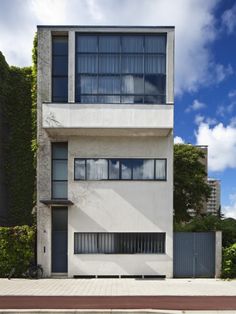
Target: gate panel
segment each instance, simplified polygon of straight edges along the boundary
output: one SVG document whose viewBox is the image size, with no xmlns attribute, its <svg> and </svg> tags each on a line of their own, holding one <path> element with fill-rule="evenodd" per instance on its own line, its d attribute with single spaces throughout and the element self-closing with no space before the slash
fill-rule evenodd
<svg viewBox="0 0 236 314">
<path fill-rule="evenodd" d="M 174 277 L 191 277 L 215 277 L 215 232 L 174 232 Z"/>
<path fill-rule="evenodd" d="M 195 233 L 195 277 L 214 277 L 215 275 L 215 233 L 213 232 L 202 232 L 200 233 Z"/>
<path fill-rule="evenodd" d="M 193 233 L 184 232 L 180 232 L 178 233 L 174 233 L 174 277 L 192 277 L 193 271 L 193 266 L 194 244 L 194 238 Z"/>
</svg>

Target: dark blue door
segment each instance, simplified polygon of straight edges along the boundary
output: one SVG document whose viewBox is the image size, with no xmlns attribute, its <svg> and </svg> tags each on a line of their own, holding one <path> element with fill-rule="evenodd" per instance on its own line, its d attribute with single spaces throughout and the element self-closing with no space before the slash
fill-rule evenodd
<svg viewBox="0 0 236 314">
<path fill-rule="evenodd" d="M 68 211 L 67 207 L 60 207 L 58 208 L 52 208 L 52 272 L 55 273 L 66 273 L 68 270 L 68 262 L 67 257 L 68 243 L 67 245 L 68 239 Z"/>
</svg>

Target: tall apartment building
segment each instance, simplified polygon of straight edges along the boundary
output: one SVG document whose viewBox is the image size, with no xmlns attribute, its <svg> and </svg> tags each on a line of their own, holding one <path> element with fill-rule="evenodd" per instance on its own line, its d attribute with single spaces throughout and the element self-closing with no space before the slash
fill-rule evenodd
<svg viewBox="0 0 236 314">
<path fill-rule="evenodd" d="M 38 139 L 37 200 L 38 263 L 42 264 L 46 277 L 55 274 L 64 274 L 69 277 L 78 276 L 105 276 L 163 275 L 172 278 L 173 272 L 173 116 L 174 93 L 173 89 L 174 73 L 174 27 L 148 27 L 38 26 Z"/>
<path fill-rule="evenodd" d="M 208 198 L 207 207 L 207 213 L 213 214 L 216 215 L 220 215 L 221 203 L 221 189 L 220 180 L 215 179 L 211 178 L 208 178 L 208 183 L 212 190 L 211 193 L 209 200 Z"/>
</svg>

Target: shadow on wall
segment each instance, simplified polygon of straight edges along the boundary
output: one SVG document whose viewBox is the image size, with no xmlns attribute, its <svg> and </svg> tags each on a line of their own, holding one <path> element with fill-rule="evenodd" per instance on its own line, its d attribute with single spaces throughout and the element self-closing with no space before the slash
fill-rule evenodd
<svg viewBox="0 0 236 314">
<path fill-rule="evenodd" d="M 166 191 L 167 182 L 130 182 L 118 181 L 114 182 L 110 181 L 101 181 L 99 182 L 73 182 L 73 188 L 72 199 L 75 204 L 71 209 L 71 213 L 72 217 L 71 222 L 72 227 L 76 230 L 81 229 L 84 231 L 88 230 L 101 231 L 136 231 L 145 231 L 166 232 L 172 229 L 172 206 L 169 195 Z"/>
</svg>

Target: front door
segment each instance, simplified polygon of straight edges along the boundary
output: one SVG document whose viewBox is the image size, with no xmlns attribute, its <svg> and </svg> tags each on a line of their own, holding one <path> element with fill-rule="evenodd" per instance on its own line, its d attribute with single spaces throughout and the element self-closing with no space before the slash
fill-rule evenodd
<svg viewBox="0 0 236 314">
<path fill-rule="evenodd" d="M 52 210 L 52 272 L 55 273 L 67 273 L 68 269 L 68 261 L 67 256 L 68 244 L 68 208 L 66 207 L 53 207 Z"/>
</svg>

